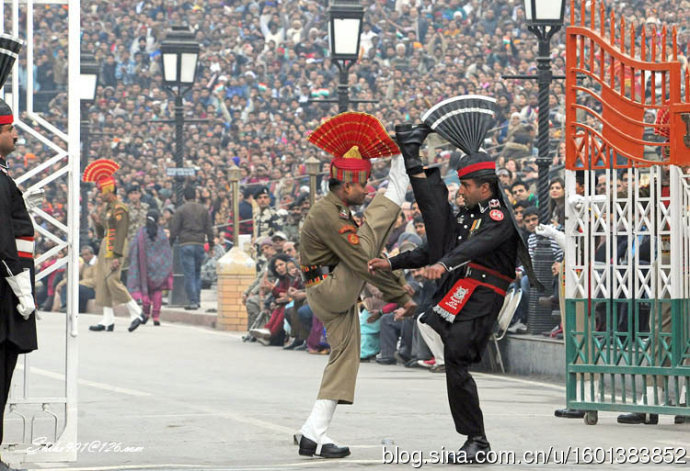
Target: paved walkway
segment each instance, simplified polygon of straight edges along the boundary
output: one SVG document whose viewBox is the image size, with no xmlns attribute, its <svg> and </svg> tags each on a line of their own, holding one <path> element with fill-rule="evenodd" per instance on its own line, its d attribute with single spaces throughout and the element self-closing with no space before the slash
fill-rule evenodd
<svg viewBox="0 0 690 471">
<path fill-rule="evenodd" d="M 425 468 L 431 466 L 432 454 L 458 448 L 462 440 L 455 432 L 446 403 L 445 376 L 415 369 L 366 363 L 361 365 L 355 405 L 338 407 L 329 435 L 352 447 L 352 455 L 344 460 L 327 461 L 299 457 L 291 438 L 310 411 L 327 357 L 241 342 L 239 334 L 169 323 L 154 328 L 150 323 L 131 333 L 126 332 L 127 319 L 117 318 L 114 333 L 96 333 L 86 330 L 98 317 L 82 314 L 79 327 L 79 440 L 81 444 L 111 443 L 123 448 L 131 447 L 129 452 L 82 451 L 77 462 L 62 466 L 33 464 L 30 469 L 99 470 L 281 470 L 361 469 L 365 466 L 383 469 L 412 469 L 412 464 L 427 460 Z M 673 425 L 671 417 L 662 417 L 658 426 L 625 426 L 615 423 L 616 413 L 601 413 L 597 426 L 587 426 L 580 420 L 554 419 L 553 410 L 564 403 L 563 385 L 489 374 L 476 374 L 491 445 L 506 459 L 525 460 L 525 453 L 537 454 L 553 463 L 569 450 L 568 464 L 557 468 L 575 469 L 576 452 L 581 463 L 598 447 L 600 455 L 621 446 L 624 453 L 631 454 L 633 447 L 669 447 L 677 459 L 690 454 L 690 425 Z M 60 377 L 64 358 L 60 352 L 64 344 L 64 314 L 46 314 L 39 324 L 41 348 L 31 356 L 32 394 L 50 395 L 64 387 Z M 6 437 L 17 437 L 17 422 L 8 422 Z M 409 464 L 384 465 L 384 459 L 410 462 Z M 633 469 L 650 469 L 639 464 Z M 536 469 L 525 464 L 520 469 Z"/>
</svg>

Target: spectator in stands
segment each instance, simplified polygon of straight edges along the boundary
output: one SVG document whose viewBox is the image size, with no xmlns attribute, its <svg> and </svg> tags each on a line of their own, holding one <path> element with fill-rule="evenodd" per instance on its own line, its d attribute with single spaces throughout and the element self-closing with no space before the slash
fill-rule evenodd
<svg viewBox="0 0 690 471">
<path fill-rule="evenodd" d="M 204 239 L 206 238 L 209 245 L 209 249 L 213 249 L 214 239 L 209 212 L 204 206 L 196 202 L 196 189 L 192 186 L 187 186 L 184 190 L 184 197 L 186 202 L 175 211 L 170 228 L 170 241 L 171 245 L 178 239 L 180 246 L 180 261 L 183 268 L 185 289 L 189 303 L 184 309 L 191 310 L 199 309 L 200 305 L 201 279 L 201 267 L 204 255 Z"/>
</svg>

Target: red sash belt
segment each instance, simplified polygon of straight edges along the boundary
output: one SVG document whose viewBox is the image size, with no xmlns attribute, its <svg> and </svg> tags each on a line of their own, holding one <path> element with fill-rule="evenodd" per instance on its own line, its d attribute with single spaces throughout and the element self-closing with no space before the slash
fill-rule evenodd
<svg viewBox="0 0 690 471">
<path fill-rule="evenodd" d="M 433 308 L 436 313 L 449 322 L 453 322 L 469 300 L 474 291 L 479 285 L 490 289 L 502 296 L 506 296 L 506 290 L 513 279 L 498 272 L 475 263 L 470 263 L 465 278 L 461 278 L 455 284 L 438 304 Z"/>
</svg>

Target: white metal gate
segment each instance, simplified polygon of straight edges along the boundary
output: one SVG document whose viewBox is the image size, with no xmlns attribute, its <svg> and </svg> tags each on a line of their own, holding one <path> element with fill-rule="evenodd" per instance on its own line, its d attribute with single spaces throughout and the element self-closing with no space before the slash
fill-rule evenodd
<svg viewBox="0 0 690 471">
<path fill-rule="evenodd" d="M 0 31 L 25 39 L 26 45 L 20 56 L 26 58 L 26 84 L 19 89 L 19 59 L 13 70 L 11 88 L 9 82 L 5 88 L 5 99 L 12 107 L 20 139 L 24 139 L 26 148 L 36 144 L 48 149 L 28 164 L 25 174 L 12 172 L 17 184 L 26 191 L 64 184 L 67 188 L 65 205 L 66 219 L 61 220 L 42 208 L 32 209 L 32 216 L 42 224 L 34 224 L 37 238 L 45 240 L 51 247 L 35 255 L 37 283 L 57 270 L 65 269 L 67 280 L 67 313 L 64 317 L 64 343 L 57 345 L 41 342 L 41 320 L 37 321 L 39 349 L 48 349 L 50 354 L 60 358 L 60 370 L 44 371 L 32 367 L 32 354 L 20 356 L 5 416 L 5 441 L 2 452 L 3 460 L 10 463 L 29 462 L 34 463 L 76 461 L 78 348 L 77 335 L 78 293 L 80 145 L 79 127 L 80 112 L 78 88 L 80 47 L 80 2 L 75 0 L 54 1 L 48 0 L 6 0 L 0 3 L 0 15 L 3 19 Z M 49 5 L 53 8 L 67 7 L 68 13 L 63 30 L 67 40 L 68 82 L 64 104 L 68 119 L 59 125 L 52 123 L 35 107 L 33 70 L 35 59 L 34 15 L 38 8 L 45 8 Z M 41 384 L 47 381 L 59 383 L 48 395 Z M 55 263 L 44 269 L 40 268 L 43 263 L 54 258 Z"/>
</svg>

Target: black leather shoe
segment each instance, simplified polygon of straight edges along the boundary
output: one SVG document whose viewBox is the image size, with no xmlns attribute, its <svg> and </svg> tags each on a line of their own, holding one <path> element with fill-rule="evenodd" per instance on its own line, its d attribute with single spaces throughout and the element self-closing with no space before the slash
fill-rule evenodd
<svg viewBox="0 0 690 471">
<path fill-rule="evenodd" d="M 133 332 L 136 329 L 141 325 L 145 323 L 144 318 L 143 320 L 143 315 L 140 315 L 140 316 L 134 319 L 131 323 L 128 329 L 129 332 Z"/>
<path fill-rule="evenodd" d="M 470 437 L 457 452 L 449 455 L 449 464 L 471 464 L 477 462 L 483 462 L 486 458 L 486 454 L 491 450 L 489 442 L 484 436 Z"/>
<path fill-rule="evenodd" d="M 378 358 L 374 361 L 376 361 L 376 363 L 383 365 L 395 365 L 397 362 L 398 361 L 394 358 Z"/>
<path fill-rule="evenodd" d="M 150 316 L 143 314 L 139 317 L 142 317 L 142 321 L 141 324 L 144 325 L 148 322 Z"/>
<path fill-rule="evenodd" d="M 429 133 L 432 132 L 428 126 L 422 125 L 413 126 L 409 124 L 395 125 L 395 140 L 399 146 L 404 160 L 406 170 L 408 175 L 412 175 L 422 173 L 424 165 L 419 156 L 419 151 L 422 144 Z"/>
<path fill-rule="evenodd" d="M 155 326 L 159 326 L 161 325 L 160 322 L 161 321 L 155 320 L 154 319 L 153 325 Z"/>
<path fill-rule="evenodd" d="M 651 414 L 647 415 L 643 413 L 631 413 L 627 414 L 622 414 L 617 417 L 617 422 L 623 424 L 649 424 L 653 425 L 658 424 L 658 414 Z"/>
<path fill-rule="evenodd" d="M 586 411 L 574 409 L 564 408 L 555 410 L 554 415 L 560 418 L 573 418 L 577 419 L 584 418 Z"/>
<path fill-rule="evenodd" d="M 302 436 L 299 442 L 299 455 L 306 456 L 320 456 L 324 458 L 343 458 L 350 455 L 350 451 L 348 447 L 340 447 L 332 443 L 324 444 L 321 447 L 320 453 L 317 453 L 317 443 L 303 436 Z"/>
<path fill-rule="evenodd" d="M 110 332 L 114 331 L 114 324 L 113 324 L 106 326 L 101 324 L 97 324 L 89 327 L 90 332 L 91 331 L 106 331 Z"/>
</svg>

